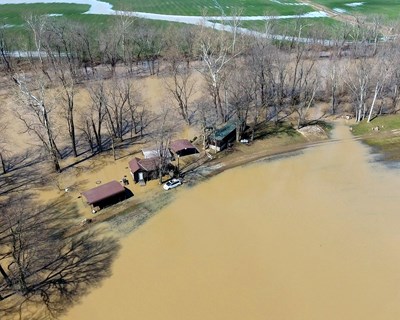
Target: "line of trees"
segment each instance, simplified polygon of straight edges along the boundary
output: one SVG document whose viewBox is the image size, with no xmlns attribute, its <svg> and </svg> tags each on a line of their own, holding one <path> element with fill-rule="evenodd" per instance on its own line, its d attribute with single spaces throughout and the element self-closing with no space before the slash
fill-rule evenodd
<svg viewBox="0 0 400 320">
<path fill-rule="evenodd" d="M 339 31 L 336 41 L 331 41 L 330 47 L 323 47 L 318 42 L 302 43 L 289 36 L 287 41 L 235 33 L 241 18 L 234 19 L 228 31 L 218 31 L 201 25 L 170 27 L 167 31 L 147 25 L 127 15 L 117 16 L 108 28 L 100 33 L 93 32 L 88 26 L 48 17 L 30 15 L 25 18 L 30 38 L 25 47 L 30 51 L 30 58 L 17 58 L 9 53 L 15 51 L 5 29 L 0 29 L 0 49 L 2 71 L 8 74 L 15 87 L 17 107 L 15 113 L 28 132 L 35 136 L 45 149 L 56 171 L 61 171 L 60 159 L 70 154 L 76 157 L 87 149 L 94 153 L 117 147 L 124 139 L 144 136 L 155 128 L 149 125 L 161 117 L 152 113 L 143 101 L 137 79 L 147 74 L 165 77 L 166 106 L 186 124 L 198 126 L 205 134 L 206 128 L 215 127 L 227 121 L 235 121 L 237 128 L 237 141 L 241 138 L 247 128 L 251 127 L 252 137 L 258 124 L 271 121 L 277 124 L 280 120 L 295 115 L 297 128 L 307 125 L 313 120 L 308 118 L 309 110 L 318 102 L 328 103 L 331 107 L 325 111 L 333 114 L 345 110 L 354 115 L 357 121 L 370 120 L 381 113 L 398 112 L 400 70 L 396 53 L 399 47 L 397 40 L 378 43 L 378 22 L 369 25 L 376 26 L 370 31 L 366 25 L 353 28 L 357 41 L 350 43 L 346 41 L 349 33 Z M 76 96 L 84 91 L 89 92 L 90 105 L 77 107 Z M 4 140 L 0 145 L 3 172 L 7 171 Z M 298 20 L 298 38 L 302 37 L 303 25 Z M 60 115 L 65 122 L 55 121 Z M 65 140 L 70 141 L 65 148 Z"/>
</svg>

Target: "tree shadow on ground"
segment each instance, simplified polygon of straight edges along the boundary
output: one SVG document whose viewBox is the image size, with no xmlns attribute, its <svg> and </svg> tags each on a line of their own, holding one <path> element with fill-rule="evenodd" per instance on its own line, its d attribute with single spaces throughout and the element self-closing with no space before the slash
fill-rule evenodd
<svg viewBox="0 0 400 320">
<path fill-rule="evenodd" d="M 293 136 L 298 135 L 298 133 L 291 123 L 286 122 L 282 121 L 278 121 L 277 123 L 267 122 L 269 123 L 260 123 L 255 129 L 254 139 L 264 139 L 270 137 L 274 137 L 279 136 L 285 134 L 283 135 Z"/>
<path fill-rule="evenodd" d="M 16 197 L 9 200 L 6 205 L 0 207 L 1 215 L 0 240 L 2 244 L 0 251 L 0 265 L 4 272 L 0 277 L 0 292 L 2 300 L 0 304 L 0 319 L 47 319 L 56 318 L 67 311 L 70 306 L 78 301 L 81 297 L 105 278 L 110 276 L 111 265 L 119 250 L 119 244 L 115 238 L 107 235 L 100 227 L 87 229 L 85 231 L 70 235 L 68 231 L 78 223 L 79 216 L 76 209 L 73 205 L 68 206 L 62 201 L 52 202 L 42 208 L 31 201 Z"/>
<path fill-rule="evenodd" d="M 10 170 L 6 174 L 0 175 L 0 196 L 12 194 L 22 191 L 28 191 L 33 188 L 42 186 L 48 183 L 49 178 L 42 166 L 45 159 L 38 151 L 32 153 L 28 152 L 14 157 L 9 160 L 10 166 L 9 165 Z"/>
</svg>

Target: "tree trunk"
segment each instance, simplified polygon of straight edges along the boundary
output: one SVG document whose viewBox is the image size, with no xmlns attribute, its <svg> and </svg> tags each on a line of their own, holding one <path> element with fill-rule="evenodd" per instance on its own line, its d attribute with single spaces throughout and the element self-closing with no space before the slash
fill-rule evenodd
<svg viewBox="0 0 400 320">
<path fill-rule="evenodd" d="M 369 123 L 371 120 L 372 113 L 375 105 L 376 99 L 378 95 L 379 91 L 379 81 L 376 85 L 373 99 L 370 109 L 367 121 Z"/>
<path fill-rule="evenodd" d="M 111 137 L 111 142 L 113 157 L 114 161 L 116 160 L 116 156 L 115 145 L 114 139 L 115 138 Z"/>
<path fill-rule="evenodd" d="M 10 279 L 5 271 L 0 264 L 0 272 L 5 280 L 8 286 L 11 287 L 12 284 Z"/>
<path fill-rule="evenodd" d="M 73 110 L 71 108 L 67 110 L 69 114 L 68 117 L 68 121 L 69 133 L 71 140 L 72 148 L 74 156 L 75 157 L 77 157 L 77 152 L 76 139 L 75 126 L 73 114 Z"/>
<path fill-rule="evenodd" d="M 99 133 L 96 129 L 96 127 L 92 118 L 91 125 L 92 123 L 92 127 L 95 137 L 97 146 L 97 150 L 99 153 L 102 152 L 102 146 L 101 135 L 99 135 Z"/>
<path fill-rule="evenodd" d="M 6 164 L 2 153 L 0 151 L 0 160 L 3 174 L 6 174 L 7 172 Z"/>
<path fill-rule="evenodd" d="M 61 168 L 58 159 L 58 150 L 54 140 L 48 119 L 47 111 L 44 105 L 42 104 L 41 103 L 42 114 L 43 112 L 44 125 L 46 129 L 49 146 L 49 152 L 51 156 L 53 162 L 54 168 L 56 172 L 61 172 Z"/>
</svg>

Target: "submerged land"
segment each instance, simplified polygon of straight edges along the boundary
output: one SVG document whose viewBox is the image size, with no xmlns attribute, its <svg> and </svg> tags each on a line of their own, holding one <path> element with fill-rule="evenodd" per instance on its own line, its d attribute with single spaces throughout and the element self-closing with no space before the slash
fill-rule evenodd
<svg viewBox="0 0 400 320">
<path fill-rule="evenodd" d="M 271 17 L 260 11 L 264 2 L 237 12 L 226 2 L 209 4 L 206 20 L 203 1 L 189 7 L 178 1 L 167 8 L 156 1 L 150 3 L 78 1 L 74 4 L 19 4 L 0 5 L 0 75 L 0 319 L 96 318 L 195 319 L 265 319 L 265 315 L 278 319 L 334 319 L 341 318 L 388 319 L 400 313 L 396 303 L 398 283 L 395 271 L 400 265 L 396 248 L 399 238 L 394 229 L 398 222 L 395 191 L 400 183 L 391 170 L 398 170 L 400 129 L 399 103 L 400 93 L 397 16 L 393 14 L 397 1 L 378 8 L 375 2 L 269 1 L 267 8 L 275 13 Z M 114 180 L 129 194 L 124 200 L 101 207 L 89 204 L 84 193 Z M 139 168 L 149 176 L 138 184 L 129 164 L 132 159 L 143 160 L 149 147 L 155 152 L 154 169 Z M 178 138 L 194 145 L 198 153 L 171 158 L 165 153 Z M 166 191 L 161 186 L 172 177 L 182 179 L 182 186 Z M 229 127 L 231 132 L 217 141 L 217 132 Z M 157 19 L 184 23 L 156 22 Z"/>
<path fill-rule="evenodd" d="M 254 319 L 265 319 L 265 315 L 280 319 L 343 318 L 390 319 L 400 313 L 397 303 L 399 283 L 395 271 L 400 262 L 397 246 L 399 239 L 397 227 L 399 221 L 396 191 L 399 185 L 396 172 L 372 161 L 369 149 L 353 138 L 348 126 L 338 122 L 333 131 L 332 139 L 289 157 L 284 156 L 275 161 L 264 161 L 227 171 L 191 189 L 181 189 L 173 202 L 138 230 L 124 240 L 120 258 L 115 262 L 112 277 L 68 313 L 64 319 L 83 319 L 92 315 L 101 320 L 111 317 L 122 319 L 128 316 L 145 317 L 152 319 L 175 319 L 180 316 L 196 319 L 241 319 L 250 316 Z"/>
</svg>

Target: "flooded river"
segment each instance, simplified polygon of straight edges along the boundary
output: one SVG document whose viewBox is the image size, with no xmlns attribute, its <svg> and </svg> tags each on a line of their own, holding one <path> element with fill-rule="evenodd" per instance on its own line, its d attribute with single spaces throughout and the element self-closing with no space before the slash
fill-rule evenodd
<svg viewBox="0 0 400 320">
<path fill-rule="evenodd" d="M 335 140 L 307 149 L 302 154 L 274 161 L 265 161 L 228 171 L 192 189 L 182 190 L 175 201 L 124 241 L 120 256 L 114 263 L 113 275 L 69 312 L 65 319 L 74 320 L 84 319 L 203 320 L 229 319 L 318 320 L 356 319 L 371 320 L 400 319 L 400 215 L 399 204 L 400 180 L 399 171 L 391 171 L 371 161 L 368 149 L 353 139 L 346 126 L 338 125 L 334 132 Z"/>
</svg>

